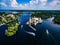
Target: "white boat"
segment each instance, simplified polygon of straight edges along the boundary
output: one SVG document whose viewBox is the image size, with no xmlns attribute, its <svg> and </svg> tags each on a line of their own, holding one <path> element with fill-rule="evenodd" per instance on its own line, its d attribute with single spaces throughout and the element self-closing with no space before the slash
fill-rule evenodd
<svg viewBox="0 0 60 45">
<path fill-rule="evenodd" d="M 36 34 L 32 32 L 24 31 L 27 33 L 33 36 L 36 36 Z"/>
<path fill-rule="evenodd" d="M 47 34 L 49 34 L 48 28 L 46 31 Z"/>
</svg>

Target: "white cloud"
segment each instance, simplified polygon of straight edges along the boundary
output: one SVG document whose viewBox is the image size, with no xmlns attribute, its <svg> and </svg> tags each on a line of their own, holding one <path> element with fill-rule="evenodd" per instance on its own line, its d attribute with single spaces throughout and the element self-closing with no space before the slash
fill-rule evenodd
<svg viewBox="0 0 60 45">
<path fill-rule="evenodd" d="M 56 10 L 60 10 L 60 4 L 58 4 L 60 1 L 58 0 L 52 0 L 54 1 L 50 2 L 48 6 L 52 9 Z"/>
<path fill-rule="evenodd" d="M 32 0 L 28 3 L 33 4 L 38 4 L 38 1 L 40 0 Z"/>
<path fill-rule="evenodd" d="M 16 0 L 11 0 L 11 7 L 18 7 L 18 4 Z"/>
<path fill-rule="evenodd" d="M 57 9 L 55 10 L 60 9 L 60 1 L 58 0 L 52 0 L 52 1 L 48 3 L 48 0 L 31 0 L 27 3 L 23 4 L 19 4 L 16 0 L 10 0 L 9 4 L 9 8 L 18 9 L 23 9 L 32 10 L 30 9 L 35 10 L 52 10 L 53 8 L 53 10 Z M 7 6 L 5 3 L 4 3 L 0 4 L 0 5 Z M 6 0 L 5 2 L 7 2 Z"/>
<path fill-rule="evenodd" d="M 40 0 L 42 6 L 46 5 L 47 1 L 48 0 Z"/>
<path fill-rule="evenodd" d="M 50 4 L 51 6 L 55 6 L 59 1 L 57 0 L 53 0 Z"/>
<path fill-rule="evenodd" d="M 7 6 L 4 2 L 0 2 L 0 5 L 4 7 L 8 7 Z"/>
</svg>

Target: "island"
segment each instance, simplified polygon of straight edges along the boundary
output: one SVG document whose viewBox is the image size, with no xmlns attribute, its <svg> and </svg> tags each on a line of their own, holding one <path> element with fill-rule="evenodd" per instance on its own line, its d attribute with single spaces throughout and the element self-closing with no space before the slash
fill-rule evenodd
<svg viewBox="0 0 60 45">
<path fill-rule="evenodd" d="M 32 13 L 32 17 L 35 17 L 33 16 L 38 17 L 39 17 L 43 19 L 46 19 L 51 17 L 55 17 L 53 21 L 54 23 L 59 24 L 60 24 L 60 12 L 58 11 L 46 11 L 48 12 L 45 11 L 43 12 L 36 12 Z"/>
<path fill-rule="evenodd" d="M 34 17 L 30 17 L 28 22 L 25 23 L 28 25 L 32 25 L 30 24 L 37 25 L 38 23 L 42 23 L 44 21 L 40 18 Z"/>
<path fill-rule="evenodd" d="M 18 30 L 18 25 L 19 27 L 20 23 L 18 20 L 18 16 L 19 18 L 20 14 L 16 14 L 10 13 L 0 12 L 0 26 L 7 25 L 8 27 L 9 28 L 5 30 L 5 35 L 8 37 L 10 37 L 16 34 Z"/>
<path fill-rule="evenodd" d="M 52 21 L 55 23 L 60 24 L 60 16 L 56 16 L 54 20 Z"/>
<path fill-rule="evenodd" d="M 13 22 L 8 24 L 8 29 L 5 30 L 5 35 L 9 37 L 10 37 L 16 34 L 18 30 L 18 25 L 19 27 L 20 23 L 16 21 Z"/>
</svg>

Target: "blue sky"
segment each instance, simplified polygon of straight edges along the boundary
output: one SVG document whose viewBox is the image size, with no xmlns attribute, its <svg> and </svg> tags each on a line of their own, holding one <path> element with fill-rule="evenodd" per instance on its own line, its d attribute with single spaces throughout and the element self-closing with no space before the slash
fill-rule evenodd
<svg viewBox="0 0 60 45">
<path fill-rule="evenodd" d="M 15 0 L 19 3 L 23 3 L 21 4 L 27 3 L 31 0 Z"/>
<path fill-rule="evenodd" d="M 8 9 L 15 10 L 60 10 L 60 0 L 0 0 L 0 11 L 1 9 L 5 9 L 10 10 Z"/>
</svg>

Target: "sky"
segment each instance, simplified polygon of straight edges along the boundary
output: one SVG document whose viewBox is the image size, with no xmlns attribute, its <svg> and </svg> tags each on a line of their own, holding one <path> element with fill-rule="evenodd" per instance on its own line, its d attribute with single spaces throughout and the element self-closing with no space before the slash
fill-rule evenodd
<svg viewBox="0 0 60 45">
<path fill-rule="evenodd" d="M 12 9 L 10 10 L 60 10 L 60 0 L 0 0 L 0 11 L 1 9 L 5 10 L 4 9 L 8 10 Z"/>
</svg>

